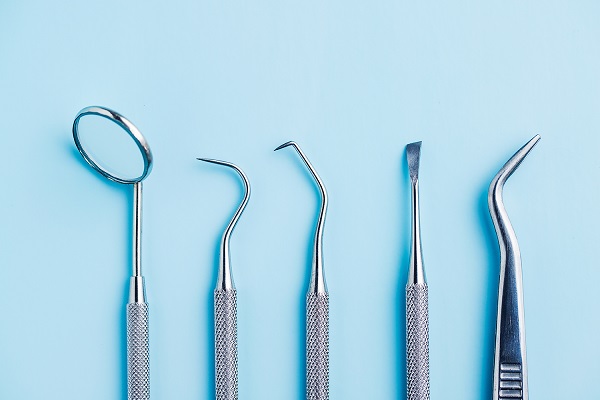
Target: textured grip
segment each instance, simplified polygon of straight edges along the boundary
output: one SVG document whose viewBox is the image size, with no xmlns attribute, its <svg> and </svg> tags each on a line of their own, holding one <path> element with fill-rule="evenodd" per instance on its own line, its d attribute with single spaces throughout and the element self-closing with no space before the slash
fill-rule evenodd
<svg viewBox="0 0 600 400">
<path fill-rule="evenodd" d="M 216 400 L 238 400 L 238 363 L 237 340 L 237 316 L 236 293 L 235 289 L 231 290 L 215 290 L 214 295 L 215 347 L 215 378 Z"/>
<path fill-rule="evenodd" d="M 149 348 L 148 325 L 148 305 L 145 303 L 129 303 L 127 306 L 127 362 L 128 384 L 128 400 L 146 400 L 150 399 L 149 365 Z"/>
<path fill-rule="evenodd" d="M 325 400 L 329 398 L 329 301 L 328 294 L 308 293 L 306 303 L 307 318 L 306 333 L 306 396 L 307 400 Z"/>
<path fill-rule="evenodd" d="M 406 286 L 406 335 L 407 341 L 406 345 L 407 379 L 407 400 L 429 400 L 430 396 L 429 375 L 429 335 L 428 312 L 428 288 L 426 284 L 412 284 Z"/>
</svg>

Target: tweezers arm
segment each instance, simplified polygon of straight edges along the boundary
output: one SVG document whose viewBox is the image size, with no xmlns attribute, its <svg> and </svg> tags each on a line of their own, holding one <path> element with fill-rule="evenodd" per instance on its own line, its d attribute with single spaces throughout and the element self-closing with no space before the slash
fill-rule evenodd
<svg viewBox="0 0 600 400">
<path fill-rule="evenodd" d="M 430 396 L 429 371 L 429 337 L 428 314 L 428 288 L 426 283 L 414 283 L 406 286 L 406 352 L 407 374 L 407 400 L 429 400 Z"/>
<path fill-rule="evenodd" d="M 306 384 L 306 400 L 329 400 L 329 302 L 328 293 L 317 293 L 312 291 L 307 294 L 306 303 Z"/>
<path fill-rule="evenodd" d="M 496 331 L 496 344 L 494 366 L 494 400 L 509 399 L 528 400 L 526 353 L 523 302 L 520 265 L 515 265 L 510 259 L 508 265 L 501 271 L 498 310 L 498 315 Z"/>
</svg>

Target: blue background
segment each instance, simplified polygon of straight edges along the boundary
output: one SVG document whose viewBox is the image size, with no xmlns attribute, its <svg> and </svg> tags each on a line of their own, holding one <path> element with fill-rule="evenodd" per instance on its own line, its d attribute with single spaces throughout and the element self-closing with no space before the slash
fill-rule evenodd
<svg viewBox="0 0 600 400">
<path fill-rule="evenodd" d="M 520 146 L 538 132 L 543 139 L 506 186 L 505 201 L 520 242 L 523 258 L 530 393 L 536 399 L 598 398 L 597 380 L 600 373 L 598 262 L 600 107 L 600 3 L 593 1 L 467 1 L 459 2 L 349 1 L 145 1 L 59 2 L 3 0 L 0 7 L 0 309 L 0 399 L 124 399 L 124 310 L 129 272 L 129 189 L 106 181 L 84 164 L 73 145 L 70 129 L 75 114 L 87 105 L 105 105 L 121 112 L 139 127 L 152 146 L 156 164 L 145 184 L 143 265 L 150 304 L 152 392 L 155 399 L 212 398 L 212 299 L 220 234 L 242 194 L 238 178 L 230 171 L 194 160 L 201 155 L 237 162 L 251 179 L 253 195 L 232 239 L 233 268 L 238 291 L 240 395 L 242 399 L 303 399 L 303 307 L 310 266 L 310 246 L 319 197 L 309 176 L 291 148 L 274 154 L 274 147 L 292 138 L 301 145 L 328 186 L 330 205 L 324 240 L 325 265 L 331 300 L 331 399 L 387 399 L 404 397 L 404 295 L 409 243 L 409 193 L 404 144 L 422 139 L 421 180 L 423 246 L 430 289 L 431 394 L 434 399 L 490 399 L 499 258 L 496 239 L 487 210 L 486 192 L 493 175 Z"/>
</svg>

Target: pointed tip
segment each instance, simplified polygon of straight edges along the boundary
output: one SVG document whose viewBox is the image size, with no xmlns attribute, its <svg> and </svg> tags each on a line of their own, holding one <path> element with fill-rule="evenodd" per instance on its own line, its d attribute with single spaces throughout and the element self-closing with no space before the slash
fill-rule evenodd
<svg viewBox="0 0 600 400">
<path fill-rule="evenodd" d="M 293 141 L 289 141 L 277 147 L 274 151 L 276 151 L 289 146 L 297 146 L 295 142 Z"/>
<path fill-rule="evenodd" d="M 420 157 L 421 146 L 422 142 L 418 140 L 418 142 L 411 143 L 406 146 L 406 151 L 410 178 L 413 183 L 418 180 L 418 173 L 419 169 Z"/>
<path fill-rule="evenodd" d="M 227 166 L 230 166 L 231 168 L 232 164 L 231 163 L 215 159 L 205 158 L 197 158 L 197 160 L 210 163 Z"/>
<path fill-rule="evenodd" d="M 241 176 L 244 181 L 247 188 L 247 191 L 249 191 L 249 183 L 247 178 L 244 172 L 237 165 L 230 162 L 215 159 L 203 158 L 197 158 L 197 160 L 215 164 L 228 167 L 234 169 Z"/>
<path fill-rule="evenodd" d="M 538 134 L 534 135 L 529 141 L 525 143 L 522 147 L 515 155 L 515 156 L 520 153 L 525 153 L 521 156 L 524 158 L 537 144 L 541 138 L 542 137 Z"/>
<path fill-rule="evenodd" d="M 537 134 L 529 140 L 522 148 L 521 150 L 525 150 L 523 156 L 522 154 L 523 159 L 535 146 L 541 139 L 541 135 Z M 519 153 L 518 151 L 517 154 Z"/>
<path fill-rule="evenodd" d="M 489 193 L 489 201 L 494 201 L 497 203 L 501 202 L 500 194 L 501 194 L 503 186 L 506 181 L 521 164 L 536 145 L 541 138 L 540 134 L 535 136 L 522 146 L 504 165 L 496 175 L 490 184 Z"/>
</svg>

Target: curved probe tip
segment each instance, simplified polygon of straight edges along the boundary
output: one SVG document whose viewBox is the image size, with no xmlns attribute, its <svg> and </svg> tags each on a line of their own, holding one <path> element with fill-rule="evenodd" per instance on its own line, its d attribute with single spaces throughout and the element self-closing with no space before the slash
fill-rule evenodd
<svg viewBox="0 0 600 400">
<path fill-rule="evenodd" d="M 289 146 L 293 146 L 297 148 L 297 146 L 296 142 L 292 141 L 289 141 L 277 147 L 274 151 L 276 151 Z"/>
<path fill-rule="evenodd" d="M 327 293 L 327 290 L 323 273 L 322 248 L 322 243 L 323 229 L 326 215 L 328 200 L 326 189 L 321 179 L 308 159 L 295 141 L 289 141 L 274 149 L 276 151 L 289 146 L 293 146 L 310 172 L 316 183 L 321 195 L 321 204 L 316 226 L 315 231 L 314 242 L 313 265 L 311 277 L 311 282 L 309 285 L 309 292 L 316 293 Z"/>
<path fill-rule="evenodd" d="M 211 163 L 229 167 L 235 170 L 242 178 L 244 182 L 246 187 L 246 191 L 249 191 L 249 183 L 247 178 L 244 172 L 236 165 L 232 163 L 225 161 L 215 159 L 203 158 L 197 158 L 197 160 Z"/>
<path fill-rule="evenodd" d="M 226 163 L 222 161 L 214 159 L 204 158 L 197 158 L 197 160 L 212 163 L 222 165 L 226 165 Z"/>
</svg>

